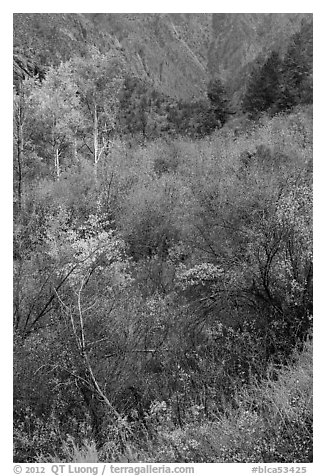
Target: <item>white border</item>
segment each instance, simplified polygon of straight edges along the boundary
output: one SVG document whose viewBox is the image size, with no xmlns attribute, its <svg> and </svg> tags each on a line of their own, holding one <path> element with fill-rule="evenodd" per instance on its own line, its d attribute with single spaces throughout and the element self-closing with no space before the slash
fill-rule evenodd
<svg viewBox="0 0 326 476">
<path fill-rule="evenodd" d="M 1 248 L 1 261 L 2 267 L 0 287 L 2 310 L 0 317 L 1 353 L 1 427 L 0 464 L 6 465 L 1 474 L 12 474 L 12 323 L 12 188 L 12 13 L 17 12 L 105 12 L 109 9 L 113 13 L 137 12 L 141 13 L 152 12 L 155 4 L 155 12 L 192 12 L 201 13 L 218 11 L 222 13 L 284 13 L 307 12 L 314 13 L 314 98 L 314 249 L 315 253 L 314 318 L 314 387 L 315 393 L 314 406 L 315 410 L 314 425 L 314 463 L 310 465 L 307 474 L 321 475 L 326 473 L 321 466 L 326 459 L 325 446 L 325 395 L 324 386 L 325 376 L 324 363 L 326 308 L 324 285 L 326 265 L 325 258 L 326 235 L 324 231 L 326 198 L 325 193 L 325 179 L 326 143 L 324 128 L 326 113 L 325 100 L 326 78 L 324 67 L 326 61 L 325 48 L 326 42 L 323 34 L 326 29 L 325 9 L 322 8 L 322 2 L 285 1 L 261 2 L 240 2 L 230 1 L 218 4 L 210 1 L 192 2 L 176 2 L 166 1 L 159 3 L 121 0 L 115 4 L 108 2 L 57 1 L 51 5 L 43 1 L 16 2 L 4 7 L 0 17 L 1 25 L 1 147 L 0 192 L 2 217 Z M 250 474 L 250 465 L 230 463 L 228 464 L 195 464 L 195 474 Z"/>
</svg>

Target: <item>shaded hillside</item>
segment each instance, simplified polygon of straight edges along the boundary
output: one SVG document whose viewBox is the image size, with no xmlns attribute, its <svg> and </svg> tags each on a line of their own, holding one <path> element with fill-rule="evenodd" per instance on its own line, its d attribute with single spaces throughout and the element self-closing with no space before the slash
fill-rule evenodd
<svg viewBox="0 0 326 476">
<path fill-rule="evenodd" d="M 214 13 L 212 16 L 212 42 L 209 49 L 208 60 L 209 71 L 213 75 L 218 73 L 223 79 L 228 80 L 234 78 L 245 65 L 255 59 L 259 54 L 268 52 L 273 49 L 281 49 L 285 50 L 289 37 L 299 30 L 302 18 L 307 18 L 310 14 L 287 14 L 283 13 L 259 14 L 254 13 L 234 14 Z"/>
<path fill-rule="evenodd" d="M 76 54 L 81 55 L 85 52 L 87 45 L 91 45 L 111 47 L 114 45 L 114 39 L 108 35 L 104 35 L 95 29 L 92 23 L 83 14 L 50 14 L 46 13 L 26 14 L 22 14 L 18 13 L 13 15 L 14 41 L 14 47 L 18 48 L 26 54 L 32 56 L 34 60 L 43 65 L 53 65 L 58 64 L 62 61 L 66 61 L 72 56 Z"/>
<path fill-rule="evenodd" d="M 266 56 L 273 49 L 285 51 L 290 37 L 299 29 L 302 18 L 309 17 L 309 14 L 202 14 L 157 14 L 117 14 L 103 13 L 81 14 L 14 14 L 14 43 L 17 61 L 16 71 L 28 63 L 33 65 L 30 71 L 40 68 L 66 61 L 74 55 L 84 55 L 88 47 L 95 46 L 103 52 L 115 47 L 124 55 L 131 70 L 138 78 L 147 80 L 159 91 L 166 95 L 185 100 L 204 98 L 209 78 L 217 76 L 228 82 L 233 92 L 241 86 L 248 67 L 260 55 Z"/>
<path fill-rule="evenodd" d="M 107 50 L 113 48 L 120 48 L 114 37 L 96 30 L 92 23 L 82 14 L 76 14 L 18 13 L 13 15 L 13 24 L 14 64 L 14 81 L 19 77 L 32 76 L 40 71 L 44 72 L 50 66 L 59 64 L 68 60 L 75 55 L 82 57 L 90 46 L 95 46 L 102 50 Z"/>
<path fill-rule="evenodd" d="M 231 88 L 235 90 L 240 87 L 247 70 L 249 70 L 248 66 L 260 56 L 267 57 L 272 50 L 279 51 L 282 56 L 285 52 L 291 36 L 299 30 L 303 18 L 312 20 L 312 15 L 308 14 L 295 14 L 279 13 L 255 14 L 257 13 L 234 14 L 214 13 L 212 16 L 212 34 L 213 38 L 208 53 L 208 68 L 211 76 L 220 76 L 224 81 L 231 82 Z"/>
<path fill-rule="evenodd" d="M 162 93 L 182 99 L 201 96 L 205 93 L 208 75 L 207 66 L 207 49 L 210 39 L 210 15 L 201 14 L 90 14 L 88 16 L 103 31 L 107 31 L 117 37 L 123 48 L 131 65 L 136 73 L 140 77 L 145 74 Z"/>
<path fill-rule="evenodd" d="M 119 49 L 122 55 L 125 55 L 130 68 L 137 77 L 150 80 L 157 89 L 166 94 L 179 98 L 188 99 L 194 96 L 203 95 L 207 79 L 205 52 L 209 41 L 209 15 L 130 14 L 14 14 L 14 39 L 15 53 L 20 57 L 15 69 L 19 69 L 19 63 L 32 63 L 43 67 L 66 61 L 74 55 L 84 55 L 88 47 L 93 45 L 104 51 L 113 48 Z"/>
</svg>

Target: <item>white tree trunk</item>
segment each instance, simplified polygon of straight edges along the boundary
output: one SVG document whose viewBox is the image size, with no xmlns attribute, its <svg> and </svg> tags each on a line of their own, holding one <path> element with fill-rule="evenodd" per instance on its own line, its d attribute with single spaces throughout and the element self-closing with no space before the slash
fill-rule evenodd
<svg viewBox="0 0 326 476">
<path fill-rule="evenodd" d="M 59 151 L 57 147 L 55 150 L 55 170 L 58 181 L 60 177 L 60 170 Z"/>
<path fill-rule="evenodd" d="M 97 110 L 97 106 L 98 105 L 94 104 L 94 118 L 93 131 L 93 135 L 94 155 L 94 164 L 96 167 L 96 165 L 98 161 L 98 121 Z"/>
</svg>

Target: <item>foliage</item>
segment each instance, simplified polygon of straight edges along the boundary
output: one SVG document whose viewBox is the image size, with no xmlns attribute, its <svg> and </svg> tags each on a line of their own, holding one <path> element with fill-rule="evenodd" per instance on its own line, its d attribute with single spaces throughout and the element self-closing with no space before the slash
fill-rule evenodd
<svg viewBox="0 0 326 476">
<path fill-rule="evenodd" d="M 253 122 L 247 116 L 230 119 L 224 87 L 216 80 L 208 85 L 208 100 L 176 101 L 157 92 L 153 84 L 133 78 L 114 48 L 104 55 L 95 49 L 49 70 L 44 81 L 24 80 L 15 98 L 15 176 L 17 203 L 14 232 L 14 341 L 15 459 L 23 461 L 222 461 L 311 461 L 310 348 L 304 349 L 312 326 L 312 108 L 298 106 L 291 113 L 263 116 Z M 258 74 L 270 77 L 261 96 L 255 92 L 253 116 L 267 109 L 276 113 L 270 89 L 279 83 L 279 58 L 274 55 Z"/>
<path fill-rule="evenodd" d="M 251 74 L 249 84 L 242 102 L 242 107 L 244 111 L 249 112 L 252 117 L 254 117 L 261 112 L 270 110 L 278 100 L 281 91 L 282 63 L 279 54 L 273 51 L 261 67 L 257 66 Z"/>
<path fill-rule="evenodd" d="M 66 441 L 62 448 L 63 456 L 54 456 L 53 450 L 50 456 L 39 456 L 37 462 L 55 462 L 59 461 L 70 462 L 149 462 L 176 463 L 180 462 L 195 463 L 209 462 L 216 463 L 238 462 L 243 463 L 300 463 L 312 461 L 312 375 L 311 371 L 312 351 L 311 343 L 307 343 L 304 351 L 297 355 L 292 366 L 277 368 L 277 378 L 269 378 L 262 384 L 258 385 L 254 382 L 250 385 L 237 389 L 237 408 L 230 409 L 224 414 L 217 413 L 212 421 L 201 417 L 201 405 L 193 405 L 188 415 L 188 421 L 182 429 L 173 427 L 170 422 L 171 414 L 169 406 L 164 401 L 154 402 L 148 413 L 147 420 L 148 424 L 155 424 L 157 432 L 154 439 L 130 440 L 123 448 L 119 448 L 115 441 L 108 440 L 101 450 L 96 450 L 93 442 L 84 441 L 79 447 L 73 440 Z"/>
<path fill-rule="evenodd" d="M 210 101 L 215 115 L 221 126 L 223 126 L 227 120 L 227 119 L 230 114 L 230 99 L 229 99 L 225 88 L 220 79 L 212 79 L 208 84 L 207 91 L 207 95 Z"/>
<path fill-rule="evenodd" d="M 58 68 L 49 70 L 46 77 L 41 86 L 34 89 L 31 99 L 33 103 L 34 113 L 33 121 L 34 137 L 34 142 L 37 142 L 39 154 L 49 163 L 53 164 L 56 175 L 59 177 L 61 172 L 61 157 L 63 154 L 67 156 L 73 155 L 73 147 L 77 148 L 75 140 L 82 126 L 83 119 L 80 113 L 80 104 L 79 99 L 76 95 L 76 87 L 73 75 L 68 64 L 62 64 Z"/>
<path fill-rule="evenodd" d="M 312 23 L 303 21 L 300 31 L 294 35 L 286 53 L 283 64 L 282 90 L 279 101 L 279 108 L 283 110 L 289 109 L 300 104 L 311 104 L 313 100 L 313 86 L 312 82 L 313 66 L 313 27 Z"/>
<path fill-rule="evenodd" d="M 145 139 L 154 139 L 161 136 L 169 127 L 166 121 L 166 116 L 167 98 L 163 95 L 157 92 L 154 88 L 135 77 L 126 77 L 123 88 L 121 92 L 119 105 L 120 107 L 118 121 L 120 133 L 135 136 L 140 135 Z"/>
<path fill-rule="evenodd" d="M 212 98 L 211 102 L 204 99 L 189 101 L 177 101 L 156 91 L 151 85 L 133 77 L 127 77 L 124 82 L 124 86 L 120 96 L 120 110 L 118 120 L 120 133 L 134 137 L 139 135 L 144 139 L 156 139 L 166 134 L 173 136 L 179 134 L 197 138 L 211 134 L 216 128 L 220 128 L 226 121 L 229 116 L 229 106 L 226 92 L 223 86 L 213 82 L 208 85 L 208 95 Z"/>
<path fill-rule="evenodd" d="M 303 20 L 299 31 L 293 35 L 283 58 L 277 52 L 272 51 L 265 61 L 258 59 L 255 63 L 244 95 L 242 99 L 242 107 L 243 111 L 248 112 L 251 117 L 255 118 L 262 112 L 266 111 L 274 114 L 281 111 L 289 110 L 301 104 L 311 104 L 313 99 L 312 94 L 312 74 L 313 42 L 313 27 L 311 22 Z"/>
</svg>

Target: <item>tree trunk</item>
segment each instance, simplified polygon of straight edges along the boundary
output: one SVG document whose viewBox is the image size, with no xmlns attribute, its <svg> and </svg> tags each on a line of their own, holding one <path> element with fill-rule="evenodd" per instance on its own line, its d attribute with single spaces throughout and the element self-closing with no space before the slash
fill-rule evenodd
<svg viewBox="0 0 326 476">
<path fill-rule="evenodd" d="M 73 146 L 73 151 L 74 163 L 76 164 L 78 163 L 77 146 L 77 141 L 76 137 L 74 137 Z"/>
<path fill-rule="evenodd" d="M 24 97 L 22 87 L 18 89 L 19 98 L 18 102 L 18 106 L 15 112 L 15 116 L 17 136 L 17 178 L 18 182 L 17 186 L 18 204 L 18 213 L 21 209 L 22 203 L 22 171 L 23 167 L 24 145 L 24 132 L 23 128 L 24 120 Z"/>
<path fill-rule="evenodd" d="M 98 121 L 97 110 L 97 106 L 98 105 L 94 104 L 94 117 L 93 132 L 93 136 L 94 156 L 94 168 L 95 180 L 97 180 L 97 165 L 99 157 L 98 135 Z"/>
<path fill-rule="evenodd" d="M 94 113 L 93 132 L 93 137 L 94 157 L 94 165 L 96 165 L 98 161 L 98 124 L 97 107 L 95 103 L 94 106 Z"/>
<path fill-rule="evenodd" d="M 105 405 L 108 410 L 110 416 L 118 420 L 121 420 L 121 416 L 117 410 L 113 406 L 103 391 L 98 382 L 93 372 L 92 366 L 89 359 L 86 349 L 86 342 L 84 328 L 84 321 L 81 304 L 81 293 L 85 284 L 85 277 L 82 281 L 81 286 L 77 295 L 78 304 L 78 308 L 80 328 L 80 337 L 77 336 L 76 330 L 74 325 L 73 316 L 71 319 L 72 326 L 76 339 L 77 346 L 79 347 L 80 354 L 84 362 L 85 366 L 87 370 L 88 380 L 92 389 L 94 389 L 94 392 L 97 396 Z"/>
<path fill-rule="evenodd" d="M 18 176 L 18 185 L 17 189 L 18 195 L 18 210 L 20 213 L 22 202 L 22 164 L 24 151 L 23 124 L 19 122 L 17 129 L 18 134 L 17 139 L 17 154 Z"/>
<path fill-rule="evenodd" d="M 92 431 L 96 442 L 100 444 L 101 436 L 101 425 L 105 422 L 105 418 L 103 410 L 95 392 L 92 389 L 91 384 L 88 386 L 80 381 L 77 381 L 77 385 L 80 391 L 89 413 L 91 418 Z M 88 382 L 88 377 L 87 372 L 84 372 L 81 379 L 86 381 L 84 382 Z"/>
<path fill-rule="evenodd" d="M 60 170 L 59 151 L 57 147 L 55 149 L 55 169 L 57 180 L 61 179 L 60 178 Z"/>
</svg>

